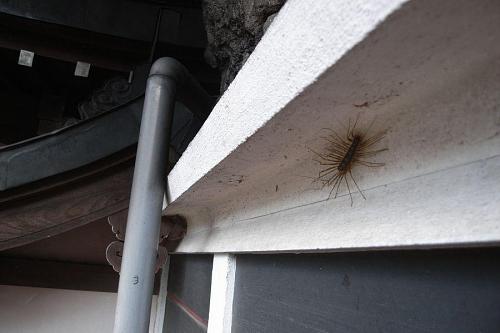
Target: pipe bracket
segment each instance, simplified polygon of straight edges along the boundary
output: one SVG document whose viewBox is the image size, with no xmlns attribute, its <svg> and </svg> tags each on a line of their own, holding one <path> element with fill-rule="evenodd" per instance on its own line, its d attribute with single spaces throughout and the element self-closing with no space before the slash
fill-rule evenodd
<svg viewBox="0 0 500 333">
<path fill-rule="evenodd" d="M 185 219 L 179 215 L 173 215 L 171 216 L 162 216 L 162 219 L 160 227 L 160 236 L 156 259 L 155 272 L 159 271 L 166 261 L 167 257 L 169 251 L 173 251 L 184 237 L 187 230 L 187 224 Z M 108 217 L 108 222 L 111 227 L 113 232 L 118 240 L 110 243 L 106 249 L 106 259 L 116 272 L 120 273 L 126 228 L 128 210 L 124 210 Z"/>
</svg>

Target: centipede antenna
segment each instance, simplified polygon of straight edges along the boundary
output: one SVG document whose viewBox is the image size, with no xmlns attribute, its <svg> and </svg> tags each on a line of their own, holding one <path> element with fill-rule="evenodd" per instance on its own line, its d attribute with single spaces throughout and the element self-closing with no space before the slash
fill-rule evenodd
<svg viewBox="0 0 500 333">
<path fill-rule="evenodd" d="M 346 135 L 347 140 L 349 140 L 351 132 L 351 120 L 349 117 L 348 123 L 348 127 Z"/>
<path fill-rule="evenodd" d="M 357 163 L 364 166 L 372 168 L 379 167 L 381 167 L 385 165 L 385 163 L 378 163 L 372 162 L 372 163 L 364 161 L 359 161 L 359 160 L 355 163 Z"/>
<path fill-rule="evenodd" d="M 369 133 L 372 127 L 375 122 L 376 118 L 376 116 L 374 116 L 369 126 L 368 127 L 365 132 L 368 133 Z"/>
<path fill-rule="evenodd" d="M 389 150 L 386 148 L 382 149 L 373 151 L 363 151 L 357 154 L 357 157 L 369 157 L 377 154 L 381 152 Z"/>
<path fill-rule="evenodd" d="M 352 132 L 354 132 L 355 129 L 359 119 L 360 114 L 358 113 L 356 117 L 356 119 L 353 126 Z"/>
<path fill-rule="evenodd" d="M 380 132 L 370 137 L 363 141 L 362 145 L 360 145 L 364 148 L 367 148 L 377 143 L 381 140 L 382 140 L 385 134 L 384 132 Z"/>
<path fill-rule="evenodd" d="M 348 129 L 343 122 L 337 119 L 337 117 L 335 117 L 336 122 L 338 122 L 344 129 L 348 130 Z"/>
</svg>

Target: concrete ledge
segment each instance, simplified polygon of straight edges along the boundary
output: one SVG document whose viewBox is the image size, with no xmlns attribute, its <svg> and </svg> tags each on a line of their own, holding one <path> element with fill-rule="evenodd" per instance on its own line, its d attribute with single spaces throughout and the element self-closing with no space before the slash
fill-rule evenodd
<svg viewBox="0 0 500 333">
<path fill-rule="evenodd" d="M 470 2 L 420 0 L 405 2 L 388 1 L 364 6 L 352 1 L 318 1 L 304 9 L 301 1 L 289 1 L 193 142 L 169 176 L 170 195 L 173 202 L 166 213 L 180 213 L 188 218 L 188 234 L 179 247 L 178 252 L 344 251 L 357 249 L 474 246 L 500 242 L 499 175 L 500 140 L 500 48 L 497 24 L 500 20 L 500 5 L 496 1 Z M 353 171 L 368 200 L 355 193 L 353 208 L 344 188 L 340 198 L 327 200 L 330 189 L 322 190 L 310 182 L 320 171 L 307 147 L 322 150 L 321 129 L 327 127 L 343 132 L 349 119 L 358 117 L 364 126 L 375 119 L 373 130 L 388 130 L 381 145 L 390 149 L 375 158 L 386 164 L 383 168 L 356 167 Z"/>
<path fill-rule="evenodd" d="M 357 204 L 354 209 L 350 207 L 349 196 L 345 194 L 335 200 L 325 200 L 236 221 L 225 221 L 210 229 L 191 233 L 187 241 L 182 243 L 178 251 L 183 252 L 310 252 L 334 250 L 338 251 L 376 249 L 448 247 L 497 244 L 500 238 L 500 225 L 498 218 L 500 214 L 500 194 L 498 190 L 500 183 L 500 156 L 486 161 L 482 161 L 439 172 L 365 190 L 368 200 Z"/>
<path fill-rule="evenodd" d="M 218 103 L 200 131 L 168 177 L 169 183 L 170 199 L 174 201 L 230 154 L 285 107 L 292 100 L 353 47 L 360 42 L 388 15 L 404 2 L 404 0 L 362 1 L 337 1 L 325 0 L 310 2 L 291 0 L 286 3 L 247 62 Z"/>
</svg>

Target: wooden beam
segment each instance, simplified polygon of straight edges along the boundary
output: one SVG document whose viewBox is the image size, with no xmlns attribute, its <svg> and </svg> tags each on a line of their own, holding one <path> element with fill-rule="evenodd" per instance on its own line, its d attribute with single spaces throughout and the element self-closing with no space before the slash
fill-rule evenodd
<svg viewBox="0 0 500 333">
<path fill-rule="evenodd" d="M 110 215 L 128 208 L 129 197 L 133 173 L 133 158 L 122 160 L 123 156 L 112 156 L 120 162 L 116 165 L 109 159 L 105 159 L 93 167 L 87 167 L 69 172 L 69 176 L 61 175 L 42 181 L 39 188 L 26 187 L 22 189 L 2 194 L 4 199 L 0 204 L 0 251 L 52 236 Z M 13 200 L 8 200 L 10 193 Z"/>
<path fill-rule="evenodd" d="M 141 63 L 147 61 L 149 55 L 150 43 L 142 41 L 133 40 L 61 25 L 23 18 L 17 16 L 0 13 L 0 47 L 19 50 L 24 49 L 32 51 L 36 54 L 70 62 L 83 61 L 99 67 L 121 71 L 127 71 L 131 70 Z"/>
<path fill-rule="evenodd" d="M 33 287 L 63 289 L 108 292 L 117 292 L 119 276 L 109 265 L 102 265 L 32 259 L 28 258 L 22 258 L 4 257 L 0 256 L 0 285 L 26 286 Z M 156 274 L 153 294 L 158 295 L 160 281 L 160 274 Z"/>
<path fill-rule="evenodd" d="M 0 257 L 0 284 L 5 285 L 25 286 L 47 288 L 110 292 L 117 292 L 119 275 L 108 265 L 94 265 L 75 263 L 41 260 Z"/>
</svg>

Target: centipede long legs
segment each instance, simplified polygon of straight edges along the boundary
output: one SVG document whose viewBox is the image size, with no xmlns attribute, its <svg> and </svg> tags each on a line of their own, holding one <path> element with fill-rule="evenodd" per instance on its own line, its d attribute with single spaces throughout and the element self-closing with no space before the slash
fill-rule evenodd
<svg viewBox="0 0 500 333">
<path fill-rule="evenodd" d="M 366 201 L 366 197 L 353 176 L 352 170 L 357 166 L 374 167 L 382 167 L 385 163 L 370 161 L 369 159 L 378 154 L 388 149 L 384 148 L 374 149 L 386 135 L 386 131 L 381 131 L 371 135 L 369 133 L 375 121 L 371 122 L 367 129 L 363 131 L 358 128 L 359 114 L 353 123 L 351 128 L 351 119 L 348 123 L 346 135 L 344 136 L 339 135 L 335 130 L 327 128 L 323 129 L 330 132 L 328 135 L 320 137 L 326 141 L 326 147 L 323 153 L 319 153 L 311 149 L 316 156 L 313 160 L 323 167 L 319 172 L 315 180 L 321 182 L 324 187 L 331 187 L 328 198 L 335 192 L 334 198 L 336 198 L 343 183 L 344 182 L 353 206 L 353 199 L 348 177 L 349 176 L 357 190 Z"/>
</svg>

